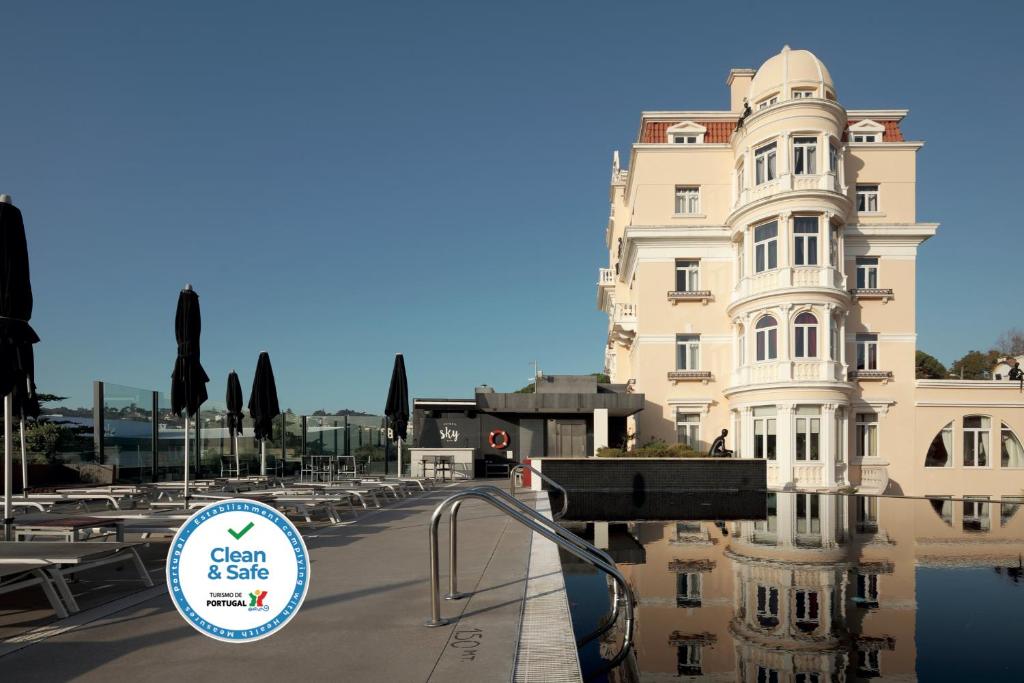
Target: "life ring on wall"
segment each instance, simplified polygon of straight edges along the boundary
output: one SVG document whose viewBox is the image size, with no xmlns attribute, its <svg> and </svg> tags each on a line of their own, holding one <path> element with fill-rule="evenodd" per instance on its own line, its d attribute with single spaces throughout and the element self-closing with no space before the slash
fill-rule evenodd
<svg viewBox="0 0 1024 683">
<path fill-rule="evenodd" d="M 490 432 L 488 439 L 489 446 L 496 450 L 502 450 L 507 449 L 510 444 L 510 439 L 508 433 L 501 429 L 497 429 Z"/>
</svg>

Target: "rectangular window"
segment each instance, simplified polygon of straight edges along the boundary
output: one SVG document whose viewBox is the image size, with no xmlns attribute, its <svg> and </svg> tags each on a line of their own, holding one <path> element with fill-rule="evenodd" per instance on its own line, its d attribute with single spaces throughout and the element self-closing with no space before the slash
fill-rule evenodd
<svg viewBox="0 0 1024 683">
<path fill-rule="evenodd" d="M 853 134 L 853 142 L 860 143 L 866 143 L 864 142 L 872 143 L 877 142 L 877 134 Z"/>
<path fill-rule="evenodd" d="M 976 496 L 965 497 L 963 504 L 963 522 L 963 531 L 986 532 L 990 530 L 989 506 L 988 497 Z"/>
<path fill-rule="evenodd" d="M 737 187 L 738 193 L 742 193 L 745 188 L 745 170 L 744 165 L 741 161 L 737 168 Z"/>
<path fill-rule="evenodd" d="M 839 235 L 837 226 L 832 225 L 829 229 L 829 264 L 835 268 L 838 264 L 838 255 Z"/>
<path fill-rule="evenodd" d="M 829 148 L 829 168 L 830 172 L 834 174 L 837 173 L 838 165 L 838 150 L 836 146 L 830 143 Z"/>
<path fill-rule="evenodd" d="M 793 144 L 794 166 L 794 173 L 798 175 L 811 174 L 816 174 L 817 138 L 813 137 L 796 137 Z"/>
<path fill-rule="evenodd" d="M 779 588 L 761 585 L 758 585 L 756 599 L 756 614 L 759 624 L 763 627 L 773 627 L 779 624 Z"/>
<path fill-rule="evenodd" d="M 862 185 L 858 184 L 856 187 L 857 207 L 857 211 L 863 213 L 873 213 L 879 211 L 879 185 Z"/>
<path fill-rule="evenodd" d="M 796 625 L 801 631 L 810 632 L 816 630 L 820 622 L 820 611 L 819 596 L 818 591 L 797 589 L 794 596 L 795 600 L 795 609 Z"/>
<path fill-rule="evenodd" d="M 854 599 L 854 603 L 861 607 L 870 608 L 878 608 L 878 583 L 879 579 L 878 574 L 872 573 L 863 573 L 858 570 L 856 576 L 856 591 Z"/>
<path fill-rule="evenodd" d="M 696 413 L 691 413 L 677 412 L 676 420 L 677 432 L 677 443 L 686 445 L 695 451 L 699 451 L 700 447 L 699 440 L 700 415 Z"/>
<path fill-rule="evenodd" d="M 820 535 L 821 530 L 820 513 L 820 496 L 816 494 L 796 494 L 796 531 L 798 535 Z"/>
<path fill-rule="evenodd" d="M 861 458 L 878 456 L 878 434 L 877 430 L 878 426 L 878 419 L 876 414 L 872 413 L 857 413 L 855 425 L 856 439 L 856 455 Z"/>
<path fill-rule="evenodd" d="M 700 573 L 694 572 L 692 573 L 683 573 L 677 574 L 677 596 L 676 600 L 679 607 L 701 607 L 701 577 Z"/>
<path fill-rule="evenodd" d="M 857 649 L 857 676 L 863 678 L 872 678 L 879 677 L 881 672 L 880 661 L 880 651 L 877 649 Z"/>
<path fill-rule="evenodd" d="M 700 339 L 699 335 L 676 335 L 677 355 L 677 370 L 699 370 L 699 347 Z"/>
<path fill-rule="evenodd" d="M 677 646 L 677 675 L 681 677 L 687 676 L 702 676 L 701 653 L 702 644 L 699 640 L 685 642 Z"/>
<path fill-rule="evenodd" d="M 857 370 L 878 370 L 878 334 L 856 334 L 857 356 Z"/>
<path fill-rule="evenodd" d="M 855 498 L 856 514 L 856 528 L 858 533 L 873 534 L 878 531 L 878 504 L 877 497 L 871 496 L 859 496 Z"/>
<path fill-rule="evenodd" d="M 685 292 L 691 292 L 699 290 L 699 260 L 676 260 L 675 264 L 676 272 L 676 281 L 675 283 L 676 291 Z"/>
<path fill-rule="evenodd" d="M 698 137 L 694 135 L 677 135 L 673 137 L 674 144 L 697 144 L 698 141 Z"/>
<path fill-rule="evenodd" d="M 794 219 L 794 264 L 800 266 L 813 266 L 818 264 L 818 217 L 799 216 Z"/>
<path fill-rule="evenodd" d="M 796 412 L 796 431 L 795 438 L 796 460 L 801 461 L 818 461 L 820 457 L 820 435 L 821 427 L 820 408 L 816 406 L 798 406 Z"/>
<path fill-rule="evenodd" d="M 816 672 L 800 672 L 795 674 L 795 679 L 794 683 L 821 683 L 820 674 Z"/>
<path fill-rule="evenodd" d="M 755 227 L 754 231 L 755 243 L 755 274 L 777 268 L 778 264 L 778 225 L 775 220 Z"/>
<path fill-rule="evenodd" d="M 804 89 L 796 89 L 792 91 L 792 97 L 795 99 L 806 98 L 810 98 L 814 96 L 815 92 L 814 90 Z"/>
<path fill-rule="evenodd" d="M 754 433 L 754 457 L 759 459 L 776 460 L 776 407 L 759 407 L 753 409 Z"/>
<path fill-rule="evenodd" d="M 678 215 L 688 215 L 699 214 L 699 187 L 695 186 L 676 186 L 675 191 L 675 213 Z"/>
<path fill-rule="evenodd" d="M 756 683 L 779 683 L 781 679 L 779 671 L 758 665 L 757 670 Z"/>
<path fill-rule="evenodd" d="M 764 109 L 777 103 L 778 101 L 778 96 L 773 96 L 763 100 L 759 102 L 757 108 L 759 111 Z"/>
<path fill-rule="evenodd" d="M 777 507 L 777 493 L 766 493 L 766 518 L 763 520 L 758 520 L 754 522 L 755 533 L 754 538 L 755 543 L 774 545 L 777 539 L 778 524 Z"/>
<path fill-rule="evenodd" d="M 963 449 L 964 467 L 989 467 L 989 442 L 991 430 L 991 418 L 984 416 L 965 416 L 963 420 Z"/>
<path fill-rule="evenodd" d="M 856 287 L 859 289 L 873 289 L 878 288 L 878 267 L 879 261 L 878 257 L 858 257 L 856 260 L 857 269 L 856 280 Z"/>
<path fill-rule="evenodd" d="M 776 143 L 771 143 L 755 150 L 755 184 L 758 185 L 776 179 Z"/>
</svg>

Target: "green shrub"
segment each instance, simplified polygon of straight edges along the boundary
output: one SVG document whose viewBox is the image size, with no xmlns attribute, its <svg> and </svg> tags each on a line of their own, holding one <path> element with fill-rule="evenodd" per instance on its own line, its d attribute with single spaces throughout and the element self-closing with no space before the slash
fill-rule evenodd
<svg viewBox="0 0 1024 683">
<path fill-rule="evenodd" d="M 707 457 L 705 453 L 698 452 L 684 444 L 669 444 L 663 441 L 652 441 L 642 446 L 631 450 L 611 448 L 602 448 L 598 450 L 597 457 L 627 458 L 692 458 Z"/>
</svg>

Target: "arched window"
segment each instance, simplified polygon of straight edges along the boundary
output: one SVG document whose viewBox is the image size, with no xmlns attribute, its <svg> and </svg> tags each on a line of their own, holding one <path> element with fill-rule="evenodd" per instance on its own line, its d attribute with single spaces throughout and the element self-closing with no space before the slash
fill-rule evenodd
<svg viewBox="0 0 1024 683">
<path fill-rule="evenodd" d="M 1006 423 L 1002 423 L 1001 428 L 1001 466 L 1006 467 L 1017 468 L 1024 467 L 1024 451 L 1020 442 L 1012 430 Z"/>
<path fill-rule="evenodd" d="M 925 467 L 951 467 L 953 459 L 952 453 L 953 435 L 953 422 L 946 424 L 933 439 L 926 454 Z"/>
<path fill-rule="evenodd" d="M 756 361 L 776 360 L 777 356 L 777 323 L 774 317 L 766 315 L 759 319 L 756 325 Z"/>
<path fill-rule="evenodd" d="M 795 324 L 795 358 L 816 358 L 818 354 L 818 322 L 815 316 L 809 312 L 803 312 L 796 317 Z"/>
</svg>

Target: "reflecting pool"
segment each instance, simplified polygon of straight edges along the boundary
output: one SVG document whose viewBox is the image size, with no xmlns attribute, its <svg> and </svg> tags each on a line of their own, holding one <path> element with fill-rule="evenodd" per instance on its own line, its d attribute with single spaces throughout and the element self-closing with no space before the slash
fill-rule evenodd
<svg viewBox="0 0 1024 683">
<path fill-rule="evenodd" d="M 802 493 L 757 494 L 762 513 L 751 519 L 686 519 L 700 514 L 681 514 L 672 521 L 574 521 L 565 524 L 609 551 L 637 598 L 635 647 L 624 663 L 592 680 L 627 681 L 707 680 L 761 683 L 817 683 L 871 679 L 938 681 L 1023 681 L 1024 667 L 1019 655 L 1024 639 L 1024 516 L 1021 499 L 913 499 Z M 608 612 L 610 589 L 606 576 L 564 554 L 562 560 L 577 635 L 591 632 Z M 596 671 L 616 653 L 622 641 L 621 623 L 579 651 L 584 673 Z"/>
</svg>

